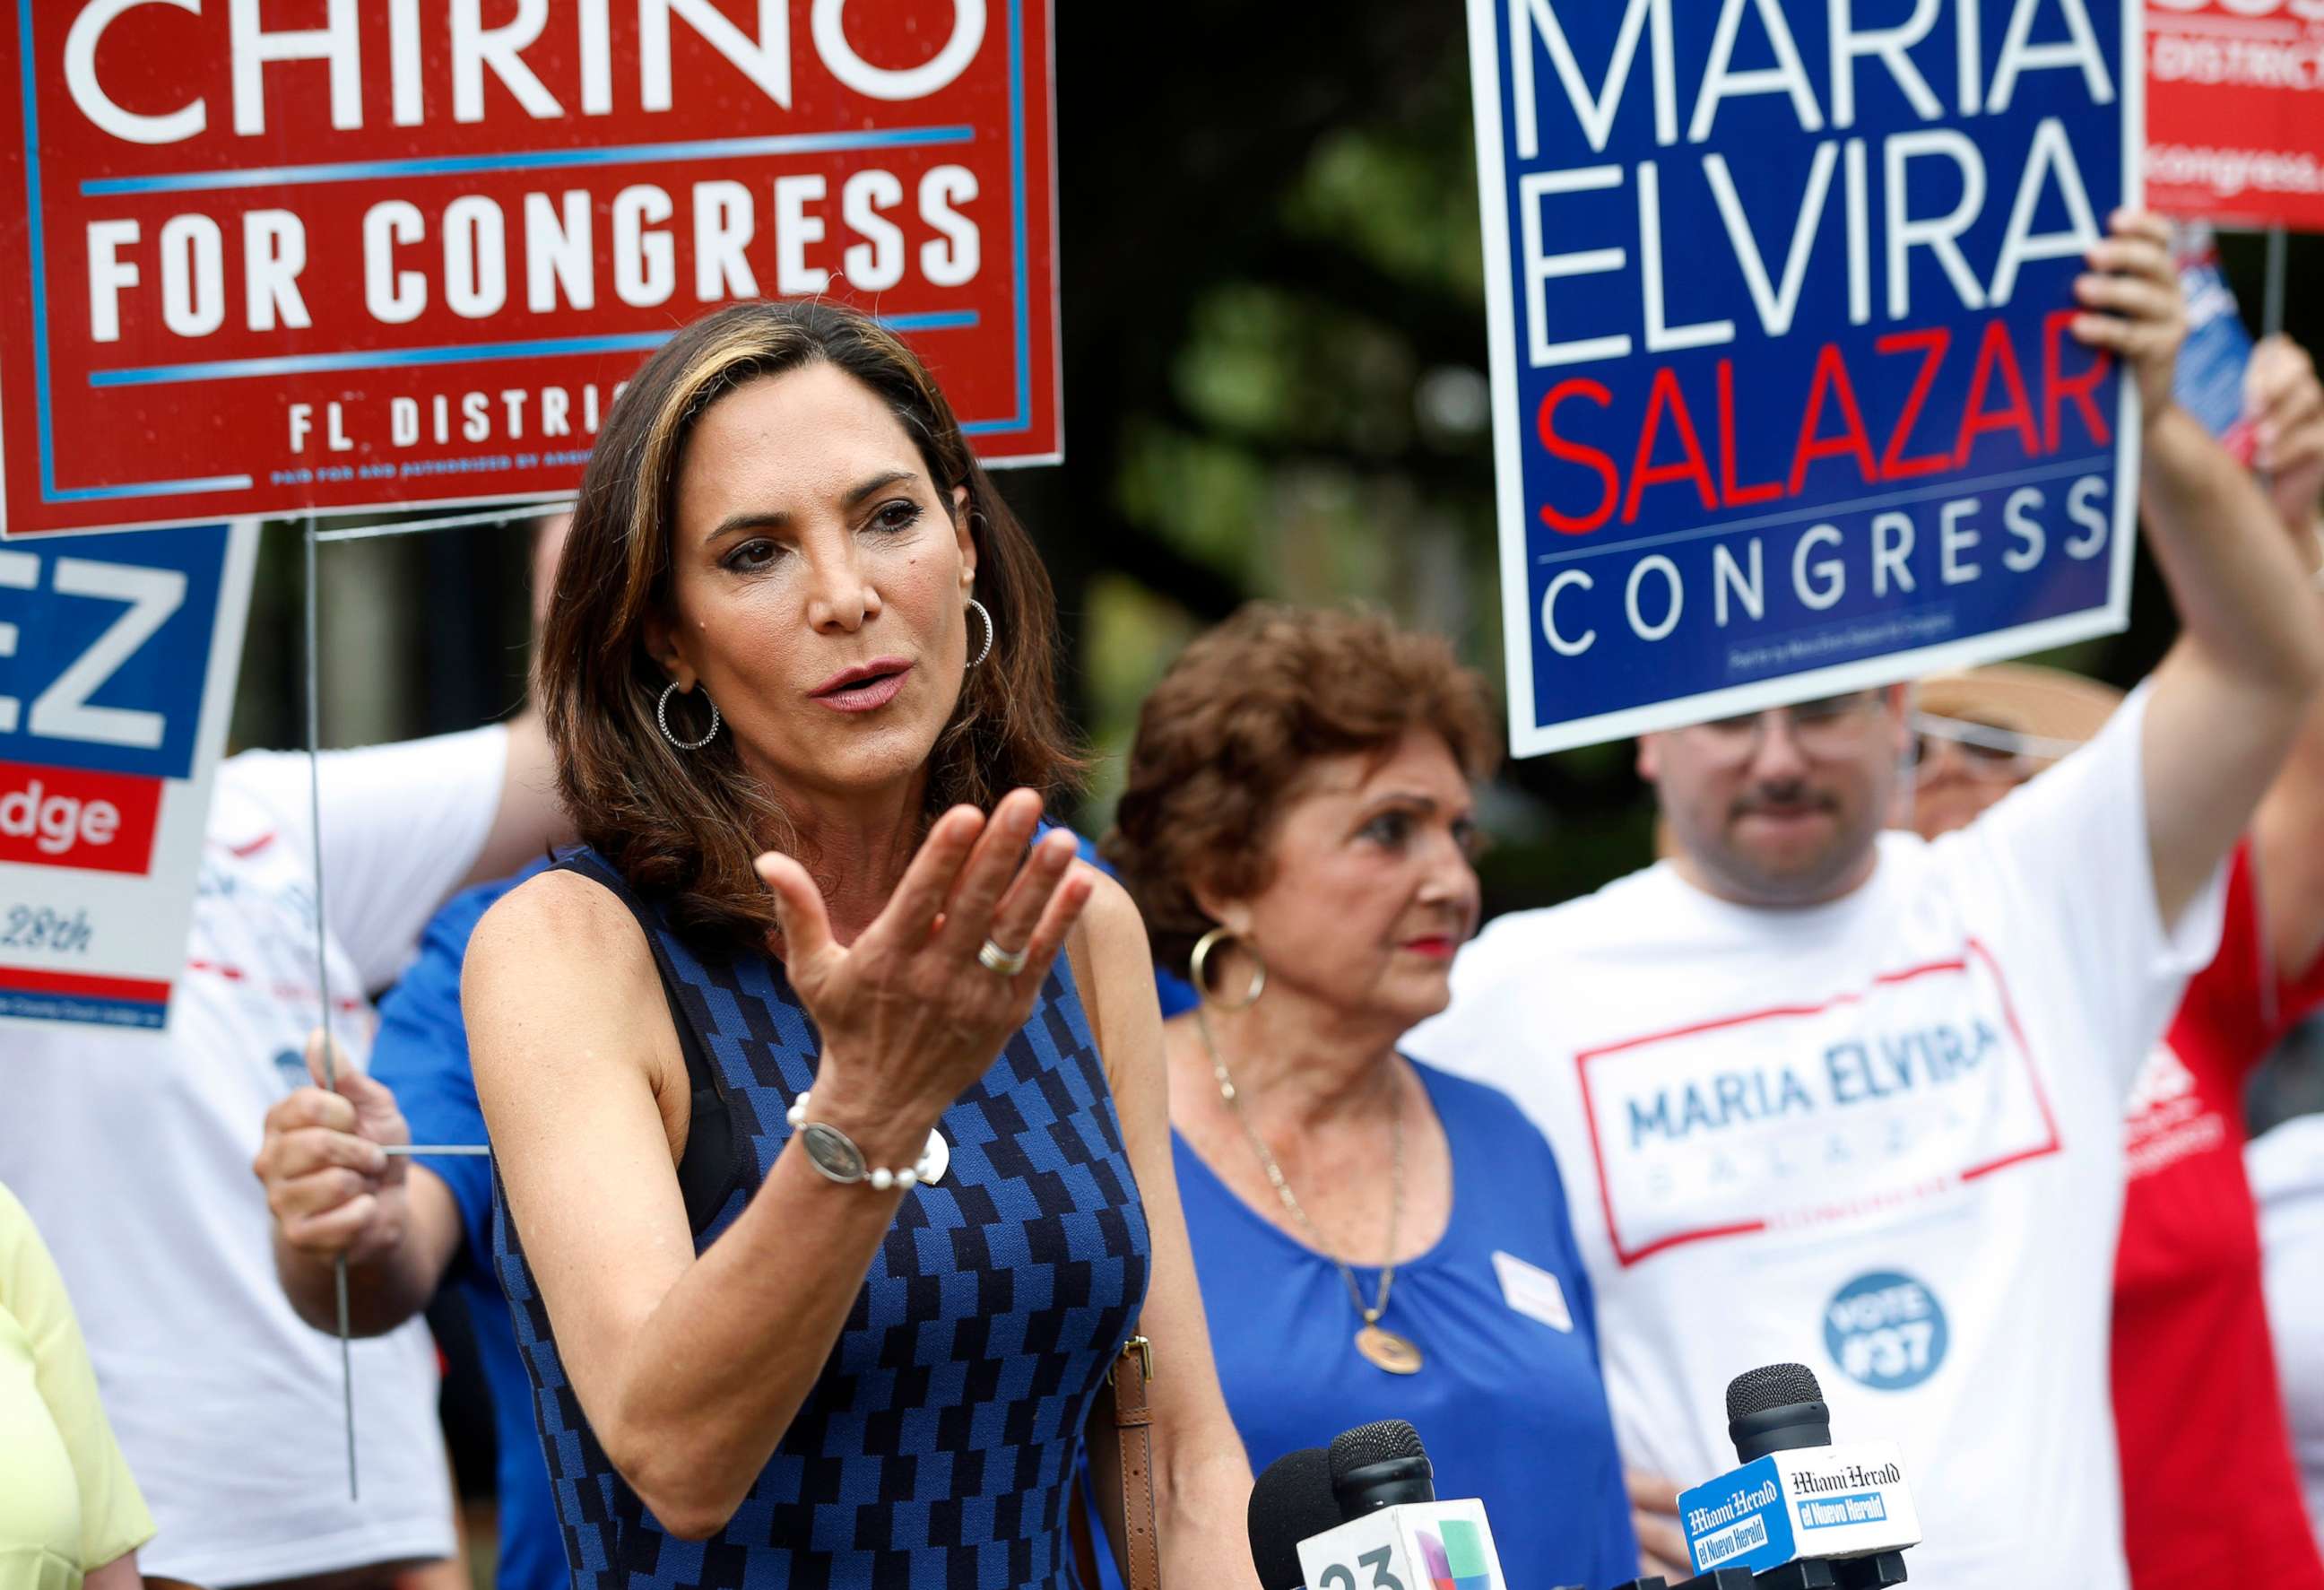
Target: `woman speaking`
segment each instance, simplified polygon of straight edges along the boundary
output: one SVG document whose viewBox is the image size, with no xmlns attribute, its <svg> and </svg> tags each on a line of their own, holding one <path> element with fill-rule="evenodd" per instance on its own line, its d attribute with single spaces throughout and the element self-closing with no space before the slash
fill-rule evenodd
<svg viewBox="0 0 2324 1590">
<path fill-rule="evenodd" d="M 1069 835 L 1037 836 L 1043 800 L 1077 772 L 1054 700 L 1051 591 L 1028 541 L 973 458 L 948 403 L 915 356 L 872 319 L 830 304 L 754 303 L 720 310 L 681 331 L 631 381 L 592 452 L 540 652 L 540 682 L 565 797 L 586 847 L 507 896 L 479 926 L 466 965 L 464 1003 L 501 1183 L 496 1246 L 529 1365 L 576 1582 L 602 1586 L 1071 1585 L 1066 1522 L 1084 1418 L 1133 1324 L 1156 1344 L 1153 1473 L 1164 1572 L 1179 1585 L 1252 1583 L 1240 1529 L 1250 1472 L 1221 1400 L 1174 1185 L 1158 1017 L 1141 925 L 1126 895 L 1075 860 Z"/>
</svg>

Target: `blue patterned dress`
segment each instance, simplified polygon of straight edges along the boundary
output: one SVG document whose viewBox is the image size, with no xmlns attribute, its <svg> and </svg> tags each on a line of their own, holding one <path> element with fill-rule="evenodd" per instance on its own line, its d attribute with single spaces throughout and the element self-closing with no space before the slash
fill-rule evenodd
<svg viewBox="0 0 2324 1590">
<path fill-rule="evenodd" d="M 550 1322 L 496 1187 L 493 1246 L 530 1375 L 574 1583 L 601 1590 L 769 1590 L 777 1586 L 998 1590 L 1074 1585 L 1066 1523 L 1084 1423 L 1103 1374 L 1136 1318 L 1148 1285 L 1149 1237 L 1105 1075 L 1065 957 L 1060 957 L 1024 1028 L 939 1122 L 953 1157 L 940 1182 L 910 1191 L 868 1271 L 829 1362 L 738 1511 L 712 1540 L 693 1542 L 667 1534 L 616 1472 L 588 1426 L 561 1364 Z M 778 962 L 759 954 L 701 957 L 586 850 L 564 864 L 619 892 L 648 931 L 696 1077 L 696 1109 L 682 1176 L 701 1253 L 739 1216 L 788 1138 L 788 1105 L 814 1078 L 820 1041 Z M 731 1140 L 733 1173 L 706 1195 L 696 1145 Z M 833 1198 L 873 1196 L 859 1188 L 833 1187 Z"/>
</svg>

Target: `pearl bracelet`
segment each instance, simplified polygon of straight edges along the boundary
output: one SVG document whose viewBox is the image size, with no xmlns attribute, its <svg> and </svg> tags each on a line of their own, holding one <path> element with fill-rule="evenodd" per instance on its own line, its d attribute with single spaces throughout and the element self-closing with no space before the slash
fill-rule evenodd
<svg viewBox="0 0 2324 1590">
<path fill-rule="evenodd" d="M 798 1134 L 811 1166 L 827 1179 L 844 1185 L 868 1183 L 873 1189 L 882 1191 L 934 1183 L 941 1178 L 949 1163 L 949 1146 L 939 1131 L 932 1128 L 921 1156 L 913 1166 L 894 1169 L 868 1167 L 861 1149 L 840 1130 L 823 1123 L 807 1123 L 806 1116 L 810 1107 L 811 1091 L 803 1089 L 787 1112 L 787 1120 Z"/>
</svg>

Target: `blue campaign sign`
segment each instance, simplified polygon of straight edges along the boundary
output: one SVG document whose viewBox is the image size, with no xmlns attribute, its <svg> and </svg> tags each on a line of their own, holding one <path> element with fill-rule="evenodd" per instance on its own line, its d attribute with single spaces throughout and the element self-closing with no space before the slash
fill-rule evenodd
<svg viewBox="0 0 2324 1590">
<path fill-rule="evenodd" d="M 187 938 L 203 849 L 208 804 L 230 714 L 258 545 L 255 522 L 48 539 L 0 548 L 0 1024 L 25 1021 L 157 1028 L 164 1023 L 172 984 L 187 966 Z"/>
<path fill-rule="evenodd" d="M 1469 0 L 1486 255 L 1512 748 L 1529 754 L 1909 677 L 2108 633 L 2126 623 L 2138 432 L 2135 397 L 2117 368 L 2070 337 L 2071 281 L 2114 208 L 2136 201 L 2141 7 L 2129 0 Z"/>
<path fill-rule="evenodd" d="M 187 779 L 195 763 L 205 679 L 208 674 L 228 543 L 228 526 L 217 525 L 48 540 L 26 550 L 0 549 L 0 761 L 160 778 Z"/>
</svg>

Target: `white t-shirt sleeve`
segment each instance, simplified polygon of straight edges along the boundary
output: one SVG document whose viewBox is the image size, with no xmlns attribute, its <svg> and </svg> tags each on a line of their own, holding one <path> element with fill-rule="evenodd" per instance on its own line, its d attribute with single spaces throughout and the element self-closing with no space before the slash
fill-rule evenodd
<svg viewBox="0 0 2324 1590">
<path fill-rule="evenodd" d="M 1941 841 L 1963 900 L 1982 901 L 1990 912 L 1977 912 L 2040 971 L 2085 993 L 2080 1003 L 2090 1024 L 2084 1052 L 2104 1067 L 2108 1082 L 2124 1093 L 2182 999 L 2186 981 L 2216 954 L 2225 912 L 2226 860 L 2175 922 L 2164 922 L 2154 892 L 2144 800 L 2143 722 L 2150 690 L 2143 685 L 2129 697 L 2092 742 L 2030 781 L 1960 834 Z"/>
<path fill-rule="evenodd" d="M 325 752 L 321 757 L 323 902 L 331 932 L 356 966 L 368 991 L 383 986 L 399 974 L 431 917 L 474 867 L 499 809 L 506 774 L 509 734 L 503 725 L 361 749 Z M 228 764 L 228 774 L 272 811 L 281 837 L 312 855 L 308 758 L 302 752 L 245 753 Z"/>
</svg>

